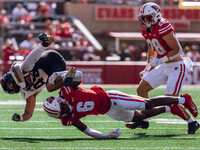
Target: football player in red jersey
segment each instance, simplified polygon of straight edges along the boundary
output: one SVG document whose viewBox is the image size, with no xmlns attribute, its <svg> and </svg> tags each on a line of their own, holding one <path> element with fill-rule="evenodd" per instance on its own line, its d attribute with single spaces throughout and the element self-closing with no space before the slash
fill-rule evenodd
<svg viewBox="0 0 200 150">
<path fill-rule="evenodd" d="M 107 91 L 105 92 L 102 88 L 95 86 L 89 90 L 79 87 L 75 89 L 69 83 L 69 86 L 63 86 L 59 92 L 59 96 L 57 98 L 56 96 L 47 98 L 44 102 L 43 107 L 46 113 L 50 116 L 55 118 L 59 118 L 64 126 L 69 126 L 74 125 L 78 129 L 88 135 L 95 138 L 100 138 L 107 139 L 117 138 L 121 133 L 119 128 L 107 134 L 102 133 L 98 131 L 91 129 L 80 120 L 83 117 L 90 115 L 106 115 L 113 119 L 121 121 L 130 122 L 138 122 L 150 117 L 163 113 L 167 112 L 171 112 L 175 115 L 177 115 L 182 118 L 187 119 L 184 113 L 177 104 L 182 104 L 191 111 L 198 111 L 196 106 L 193 101 L 190 95 L 186 94 L 181 97 L 163 96 L 147 99 L 139 96 L 133 95 L 129 95 L 119 91 L 113 90 Z M 131 129 L 128 124 L 126 126 Z"/>
<path fill-rule="evenodd" d="M 140 72 L 140 76 L 142 79 L 137 89 L 138 95 L 143 97 L 148 98 L 148 92 L 157 87 L 165 83 L 166 83 L 166 89 L 164 95 L 178 96 L 179 95 L 184 81 L 188 71 L 192 71 L 193 66 L 191 60 L 187 58 L 183 58 L 181 55 L 182 51 L 182 48 L 176 36 L 175 31 L 170 22 L 163 18 L 161 14 L 160 7 L 156 4 L 151 2 L 145 4 L 140 8 L 139 13 L 139 20 L 142 27 L 142 34 L 146 41 L 148 45 L 148 55 L 147 64 L 144 70 Z M 180 106 L 185 112 L 187 117 L 188 127 L 188 134 L 194 134 L 199 127 L 199 123 L 192 118 L 190 114 L 186 111 L 184 107 Z M 141 126 L 141 123 L 132 124 L 134 127 Z M 197 117 L 197 113 L 192 112 L 193 117 Z M 143 121 L 142 124 L 148 124 L 148 122 Z M 154 69 L 151 70 L 152 66 Z M 159 58 L 156 57 L 159 56 Z"/>
</svg>

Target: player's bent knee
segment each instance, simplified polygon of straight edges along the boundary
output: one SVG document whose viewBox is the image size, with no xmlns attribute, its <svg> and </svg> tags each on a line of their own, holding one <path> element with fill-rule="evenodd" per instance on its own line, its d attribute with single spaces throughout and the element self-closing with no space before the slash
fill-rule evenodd
<svg viewBox="0 0 200 150">
<path fill-rule="evenodd" d="M 146 118 L 146 116 L 142 113 L 139 111 L 135 111 L 135 113 L 132 121 L 135 122 L 141 121 L 142 120 Z"/>
</svg>

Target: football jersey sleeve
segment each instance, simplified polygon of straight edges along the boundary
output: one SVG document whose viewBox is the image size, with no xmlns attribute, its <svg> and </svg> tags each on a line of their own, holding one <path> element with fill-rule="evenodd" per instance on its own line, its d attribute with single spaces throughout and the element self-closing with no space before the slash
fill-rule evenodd
<svg viewBox="0 0 200 150">
<path fill-rule="evenodd" d="M 173 27 L 172 27 L 171 23 L 163 21 L 162 21 L 160 22 L 159 23 L 159 27 L 158 31 L 159 35 L 163 36 L 166 35 L 172 31 L 174 31 Z"/>
<path fill-rule="evenodd" d="M 70 116 L 62 118 L 61 119 L 62 125 L 66 126 L 70 126 L 74 124 L 75 122 L 79 120 L 79 118 L 75 118 L 71 116 L 73 115 L 70 115 Z"/>
<path fill-rule="evenodd" d="M 63 86 L 60 91 L 59 94 L 59 96 L 64 97 L 72 93 L 74 90 L 71 85 L 67 87 Z"/>
</svg>

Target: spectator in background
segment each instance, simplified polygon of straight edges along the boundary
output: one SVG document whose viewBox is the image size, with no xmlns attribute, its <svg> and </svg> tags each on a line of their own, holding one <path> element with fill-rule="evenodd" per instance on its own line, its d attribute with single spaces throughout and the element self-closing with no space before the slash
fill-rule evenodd
<svg viewBox="0 0 200 150">
<path fill-rule="evenodd" d="M 87 51 L 87 52 L 83 54 L 83 61 L 100 61 L 101 59 L 99 55 L 98 57 L 95 53 L 94 55 L 94 47 L 92 46 L 88 46 Z"/>
<path fill-rule="evenodd" d="M 5 9 L 2 9 L 0 15 L 0 24 L 1 28 L 8 29 L 10 29 L 11 25 L 10 27 L 10 21 L 7 16 L 7 13 Z"/>
<path fill-rule="evenodd" d="M 195 45 L 191 45 L 190 50 L 186 53 L 186 57 L 187 55 L 193 62 L 197 62 L 200 61 L 200 55 L 197 49 L 197 46 Z"/>
<path fill-rule="evenodd" d="M 132 56 L 131 55 L 131 54 L 129 50 L 128 48 L 127 50 L 127 45 L 124 43 L 122 43 L 120 49 L 120 50 L 118 54 L 120 57 L 121 58 L 120 61 L 130 61 Z"/>
<path fill-rule="evenodd" d="M 53 21 L 55 18 L 50 15 L 52 14 L 48 11 L 45 11 L 42 15 L 35 19 L 37 20 L 34 20 L 38 22 L 49 23 L 49 21 Z"/>
<path fill-rule="evenodd" d="M 45 33 L 49 35 L 53 35 L 53 37 L 56 33 L 56 31 L 57 27 L 56 29 L 57 24 L 55 23 L 53 23 L 55 22 L 50 20 L 45 24 L 47 24 L 45 30 L 46 30 Z"/>
<path fill-rule="evenodd" d="M 26 49 L 31 50 L 35 48 L 38 44 L 34 38 L 33 34 L 32 33 L 28 33 L 27 35 L 27 39 L 23 40 L 20 44 L 20 47 L 24 47 Z"/>
<path fill-rule="evenodd" d="M 131 55 L 131 61 L 136 61 L 136 54 L 135 56 L 136 52 L 135 47 L 133 45 L 129 45 L 128 48 L 129 51 Z"/>
<path fill-rule="evenodd" d="M 65 24 L 63 24 L 59 27 L 61 28 L 57 30 L 55 34 L 55 36 L 59 37 L 60 38 L 71 38 L 72 37 L 72 33 L 68 30 Z"/>
<path fill-rule="evenodd" d="M 141 55 L 140 61 L 147 61 L 147 53 L 146 52 L 142 52 Z"/>
<path fill-rule="evenodd" d="M 9 39 L 8 38 L 5 45 L 3 45 L 2 52 L 3 62 L 6 63 L 10 60 L 9 58 L 10 56 L 14 56 L 17 51 L 14 47 L 12 41 Z"/>
<path fill-rule="evenodd" d="M 17 3 L 17 5 L 12 11 L 12 20 L 15 21 L 19 21 L 20 18 L 26 13 L 28 13 L 26 9 L 25 9 L 21 3 Z"/>
<path fill-rule="evenodd" d="M 89 45 L 89 42 L 85 40 L 84 36 L 82 35 L 77 35 L 76 39 L 77 37 L 76 41 L 77 40 L 75 43 L 75 47 L 79 49 L 81 51 L 86 50 Z"/>
<path fill-rule="evenodd" d="M 21 27 L 29 29 L 31 26 L 32 24 L 33 26 L 33 22 L 31 18 L 32 17 L 30 17 L 28 12 L 26 12 L 26 14 L 25 12 L 19 20 L 21 25 Z"/>
<path fill-rule="evenodd" d="M 50 8 L 47 3 L 43 1 L 44 2 L 40 2 L 38 10 L 38 14 L 39 16 L 43 16 L 46 12 L 50 13 Z"/>
<path fill-rule="evenodd" d="M 61 29 L 64 25 L 65 29 L 66 30 L 71 33 L 75 32 L 74 31 L 74 28 L 72 26 L 69 22 L 67 22 L 65 17 L 62 17 L 60 20 L 60 22 L 58 26 L 58 29 Z"/>
<path fill-rule="evenodd" d="M 189 46 L 184 46 L 183 51 L 184 52 L 180 55 L 183 57 L 186 57 L 186 53 L 189 52 L 190 48 Z"/>
</svg>

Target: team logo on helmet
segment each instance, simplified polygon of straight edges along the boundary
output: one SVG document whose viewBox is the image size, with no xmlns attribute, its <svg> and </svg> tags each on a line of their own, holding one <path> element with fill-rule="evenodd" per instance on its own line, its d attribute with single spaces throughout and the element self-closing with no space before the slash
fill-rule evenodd
<svg viewBox="0 0 200 150">
<path fill-rule="evenodd" d="M 60 97 L 52 96 L 54 97 L 50 97 L 45 100 L 43 104 L 43 108 L 44 110 L 47 114 L 48 115 L 51 117 L 58 118 L 65 117 L 72 112 L 72 106 L 64 99 Z"/>
</svg>

